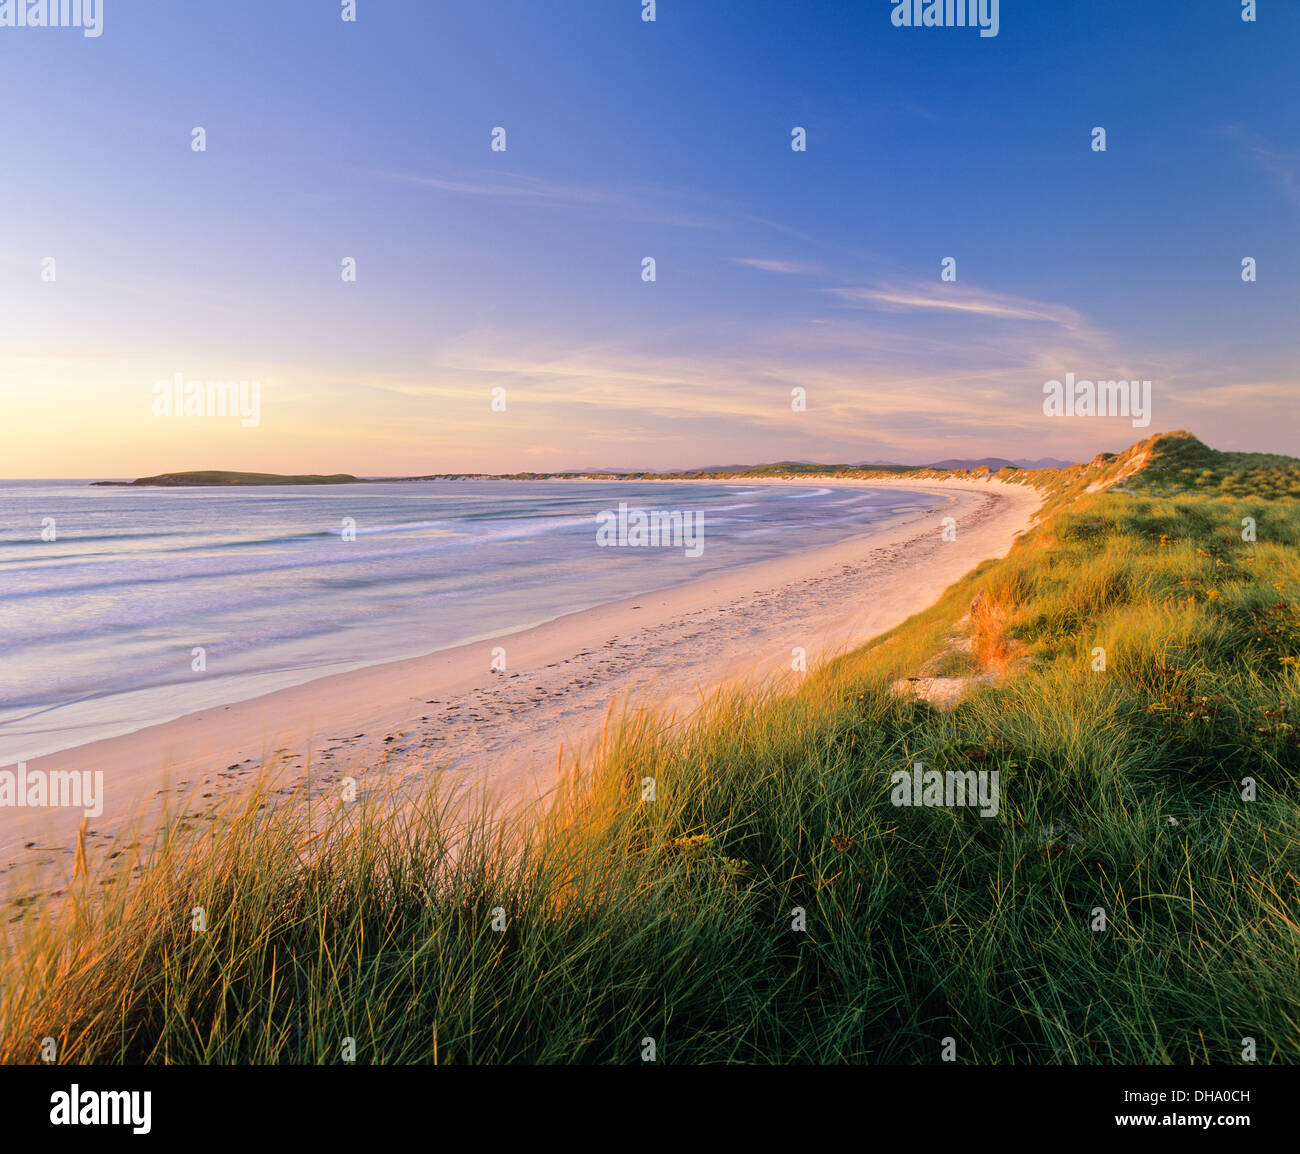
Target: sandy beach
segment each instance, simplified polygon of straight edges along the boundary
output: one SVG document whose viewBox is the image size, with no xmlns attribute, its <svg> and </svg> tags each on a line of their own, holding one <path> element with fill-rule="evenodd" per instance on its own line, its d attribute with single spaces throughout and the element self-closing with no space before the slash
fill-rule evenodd
<svg viewBox="0 0 1300 1154">
<path fill-rule="evenodd" d="M 792 649 L 805 649 L 809 668 L 892 628 L 936 600 L 943 590 L 983 560 L 1004 555 L 1041 505 L 1036 490 L 991 480 L 897 481 L 807 477 L 780 483 L 895 488 L 941 494 L 948 504 L 930 513 L 908 515 L 867 536 L 567 615 L 523 632 L 333 676 L 32 760 L 29 771 L 103 771 L 105 810 L 88 823 L 86 850 L 91 857 L 134 816 L 149 820 L 179 797 L 194 814 L 245 786 L 268 760 L 284 767 L 286 790 L 309 778 L 312 791 L 337 790 L 344 777 L 354 777 L 360 790 L 397 787 L 441 772 L 484 785 L 504 799 L 528 800 L 546 792 L 554 782 L 558 758 L 576 753 L 598 734 L 611 708 L 650 706 L 683 720 L 706 692 L 723 685 L 791 676 Z M 81 809 L 0 808 L 0 876 L 47 878 L 57 885 L 72 872 Z M 956 519 L 956 541 L 941 539 L 942 518 Z M 505 649 L 506 671 L 492 672 L 492 650 Z"/>
</svg>

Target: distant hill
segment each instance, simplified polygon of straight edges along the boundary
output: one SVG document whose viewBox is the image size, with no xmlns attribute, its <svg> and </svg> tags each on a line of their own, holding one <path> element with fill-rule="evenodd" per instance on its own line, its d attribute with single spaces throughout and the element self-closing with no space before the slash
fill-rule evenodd
<svg viewBox="0 0 1300 1154">
<path fill-rule="evenodd" d="M 99 481 L 91 484 L 103 487 L 207 487 L 240 486 L 320 485 L 331 485 L 361 483 L 357 477 L 346 474 L 322 475 L 286 475 L 212 470 L 168 473 L 127 482 Z"/>
<path fill-rule="evenodd" d="M 1067 468 L 1079 462 L 1050 458 L 1044 458 L 1036 460 L 1018 459 L 1015 463 L 1018 467 L 1028 469 Z"/>
<path fill-rule="evenodd" d="M 950 470 L 968 470 L 985 467 L 995 471 L 1004 468 L 1040 469 L 1045 468 L 1068 468 L 1076 462 L 1047 458 L 1036 460 L 1019 459 L 1014 461 L 1001 458 L 988 457 L 980 459 L 949 459 L 933 463 L 925 467 Z"/>
<path fill-rule="evenodd" d="M 819 476 L 850 475 L 866 471 L 918 476 L 935 472 L 964 472 L 1012 470 L 1073 469 L 1077 463 L 1044 459 L 1036 461 L 989 457 L 969 460 L 951 459 L 928 465 L 910 465 L 876 462 L 853 465 L 795 461 L 784 461 L 755 465 L 722 465 L 660 472 L 637 470 L 576 470 L 567 472 L 499 474 L 431 474 L 414 477 L 359 478 L 350 474 L 319 475 L 315 474 L 293 475 L 213 470 L 171 472 L 127 482 L 99 481 L 90 484 L 100 487 L 233 487 L 360 484 L 443 480 L 452 479 L 540 480 L 592 476 L 606 476 L 630 479 L 703 479 L 727 477 Z"/>
<path fill-rule="evenodd" d="M 1037 460 L 1019 459 L 989 458 L 964 460 L 952 459 L 928 464 L 906 465 L 895 462 L 870 461 L 857 463 L 851 466 L 837 465 L 832 466 L 817 462 L 797 460 L 762 463 L 757 465 L 736 463 L 705 466 L 688 469 L 662 470 L 637 470 L 625 468 L 599 468 L 564 470 L 566 474 L 600 474 L 604 475 L 651 474 L 662 476 L 683 475 L 687 474 L 696 476 L 725 473 L 760 472 L 800 473 L 817 472 L 828 468 L 841 469 L 845 468 L 899 470 L 916 469 L 971 470 L 985 466 L 993 471 L 1010 467 L 1026 469 L 1067 468 L 1077 462 L 1046 458 Z"/>
</svg>

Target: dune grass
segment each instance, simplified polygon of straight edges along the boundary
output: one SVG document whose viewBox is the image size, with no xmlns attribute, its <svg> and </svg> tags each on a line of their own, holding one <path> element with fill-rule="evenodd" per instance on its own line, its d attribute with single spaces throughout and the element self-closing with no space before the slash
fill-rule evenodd
<svg viewBox="0 0 1300 1154">
<path fill-rule="evenodd" d="M 344 1061 L 349 1038 L 359 1063 L 641 1062 L 690 1063 L 937 1063 L 949 1038 L 961 1063 L 1238 1063 L 1252 1038 L 1257 1063 L 1300 1060 L 1300 611 L 1300 505 L 1283 495 L 1231 495 L 1218 488 L 1197 494 L 1074 493 L 1000 561 L 985 563 L 924 614 L 811 676 L 794 696 L 720 695 L 683 730 L 638 714 L 612 730 L 602 759 L 574 768 L 552 813 L 520 841 L 486 812 L 455 814 L 435 789 L 414 805 L 364 799 L 315 811 L 250 795 L 241 808 L 93 869 L 81 888 L 26 912 L 0 962 L 0 1060 L 33 1062 L 48 1035 L 63 1062 L 308 1063 Z M 995 819 L 964 809 L 892 806 L 890 774 L 918 762 L 935 769 L 999 771 L 1002 808 Z M 970 655 L 952 665 L 995 673 L 944 711 L 895 687 L 951 647 Z"/>
</svg>

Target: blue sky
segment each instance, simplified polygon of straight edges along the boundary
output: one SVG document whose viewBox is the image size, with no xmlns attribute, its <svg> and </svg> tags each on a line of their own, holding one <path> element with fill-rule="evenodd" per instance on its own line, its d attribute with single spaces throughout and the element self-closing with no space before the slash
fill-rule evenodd
<svg viewBox="0 0 1300 1154">
<path fill-rule="evenodd" d="M 1295 452 L 1300 282 L 1300 5 L 1261 0 L 1257 23 L 1242 22 L 1238 1 L 1001 3 L 998 37 L 963 28 L 894 28 L 891 0 L 761 3 L 660 0 L 654 24 L 642 21 L 640 0 L 358 1 L 356 23 L 343 23 L 336 0 L 206 3 L 104 0 L 102 37 L 68 29 L 0 28 L 0 220 L 0 383 L 10 476 L 130 475 L 200 467 L 372 473 L 688 465 L 781 459 L 918 461 L 968 455 L 1089 457 L 1162 429 L 1188 427 L 1215 447 Z M 149 410 L 155 380 L 257 378 L 262 389 L 262 423 L 159 419 Z M 1044 417 L 1042 385 L 1065 375 L 1152 379 L 1153 419 Z M 1258 283 L 1241 282 L 1242 257 L 1259 261 Z M 940 283 L 940 261 L 956 258 L 958 282 Z M 341 282 L 340 260 L 357 259 L 357 283 Z M 791 388 L 807 389 L 807 412 L 791 411 Z M 1106 127 L 1107 152 L 1091 150 L 1092 127 Z M 41 261 L 57 258 L 57 282 L 41 282 Z M 793 127 L 807 129 L 807 152 L 790 150 Z M 207 129 L 207 152 L 191 151 L 193 127 Z M 489 148 L 495 126 L 507 129 L 505 153 Z M 491 389 L 506 389 L 506 412 L 491 411 Z M 644 257 L 657 261 L 657 281 L 642 282 Z"/>
</svg>

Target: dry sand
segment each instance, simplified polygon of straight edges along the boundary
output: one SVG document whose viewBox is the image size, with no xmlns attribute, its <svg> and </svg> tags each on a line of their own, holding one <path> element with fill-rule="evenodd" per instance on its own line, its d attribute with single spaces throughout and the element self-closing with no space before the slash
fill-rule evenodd
<svg viewBox="0 0 1300 1154">
<path fill-rule="evenodd" d="M 551 788 L 562 746 L 567 757 L 599 733 L 610 708 L 652 706 L 684 719 L 705 692 L 726 684 L 753 683 L 790 675 L 793 648 L 806 649 L 808 666 L 863 643 L 924 608 L 982 560 L 1004 555 L 1041 505 L 1036 490 L 995 481 L 862 481 L 807 477 L 783 483 L 898 488 L 944 495 L 949 504 L 932 512 L 905 516 L 870 535 L 579 612 L 513 635 L 349 672 L 32 760 L 28 771 L 103 770 L 106 798 L 104 813 L 88 822 L 87 850 L 91 857 L 135 814 L 154 821 L 163 806 L 179 799 L 196 814 L 249 783 L 267 758 L 285 765 L 287 788 L 310 774 L 310 789 L 338 791 L 343 777 L 355 777 L 361 790 L 423 780 L 436 771 L 487 784 L 501 798 L 528 799 Z M 59 885 L 71 874 L 82 810 L 0 808 L 0 873 Z M 492 647 L 506 648 L 507 672 L 490 672 Z M 941 540 L 941 519 L 956 518 L 957 540 Z"/>
</svg>

